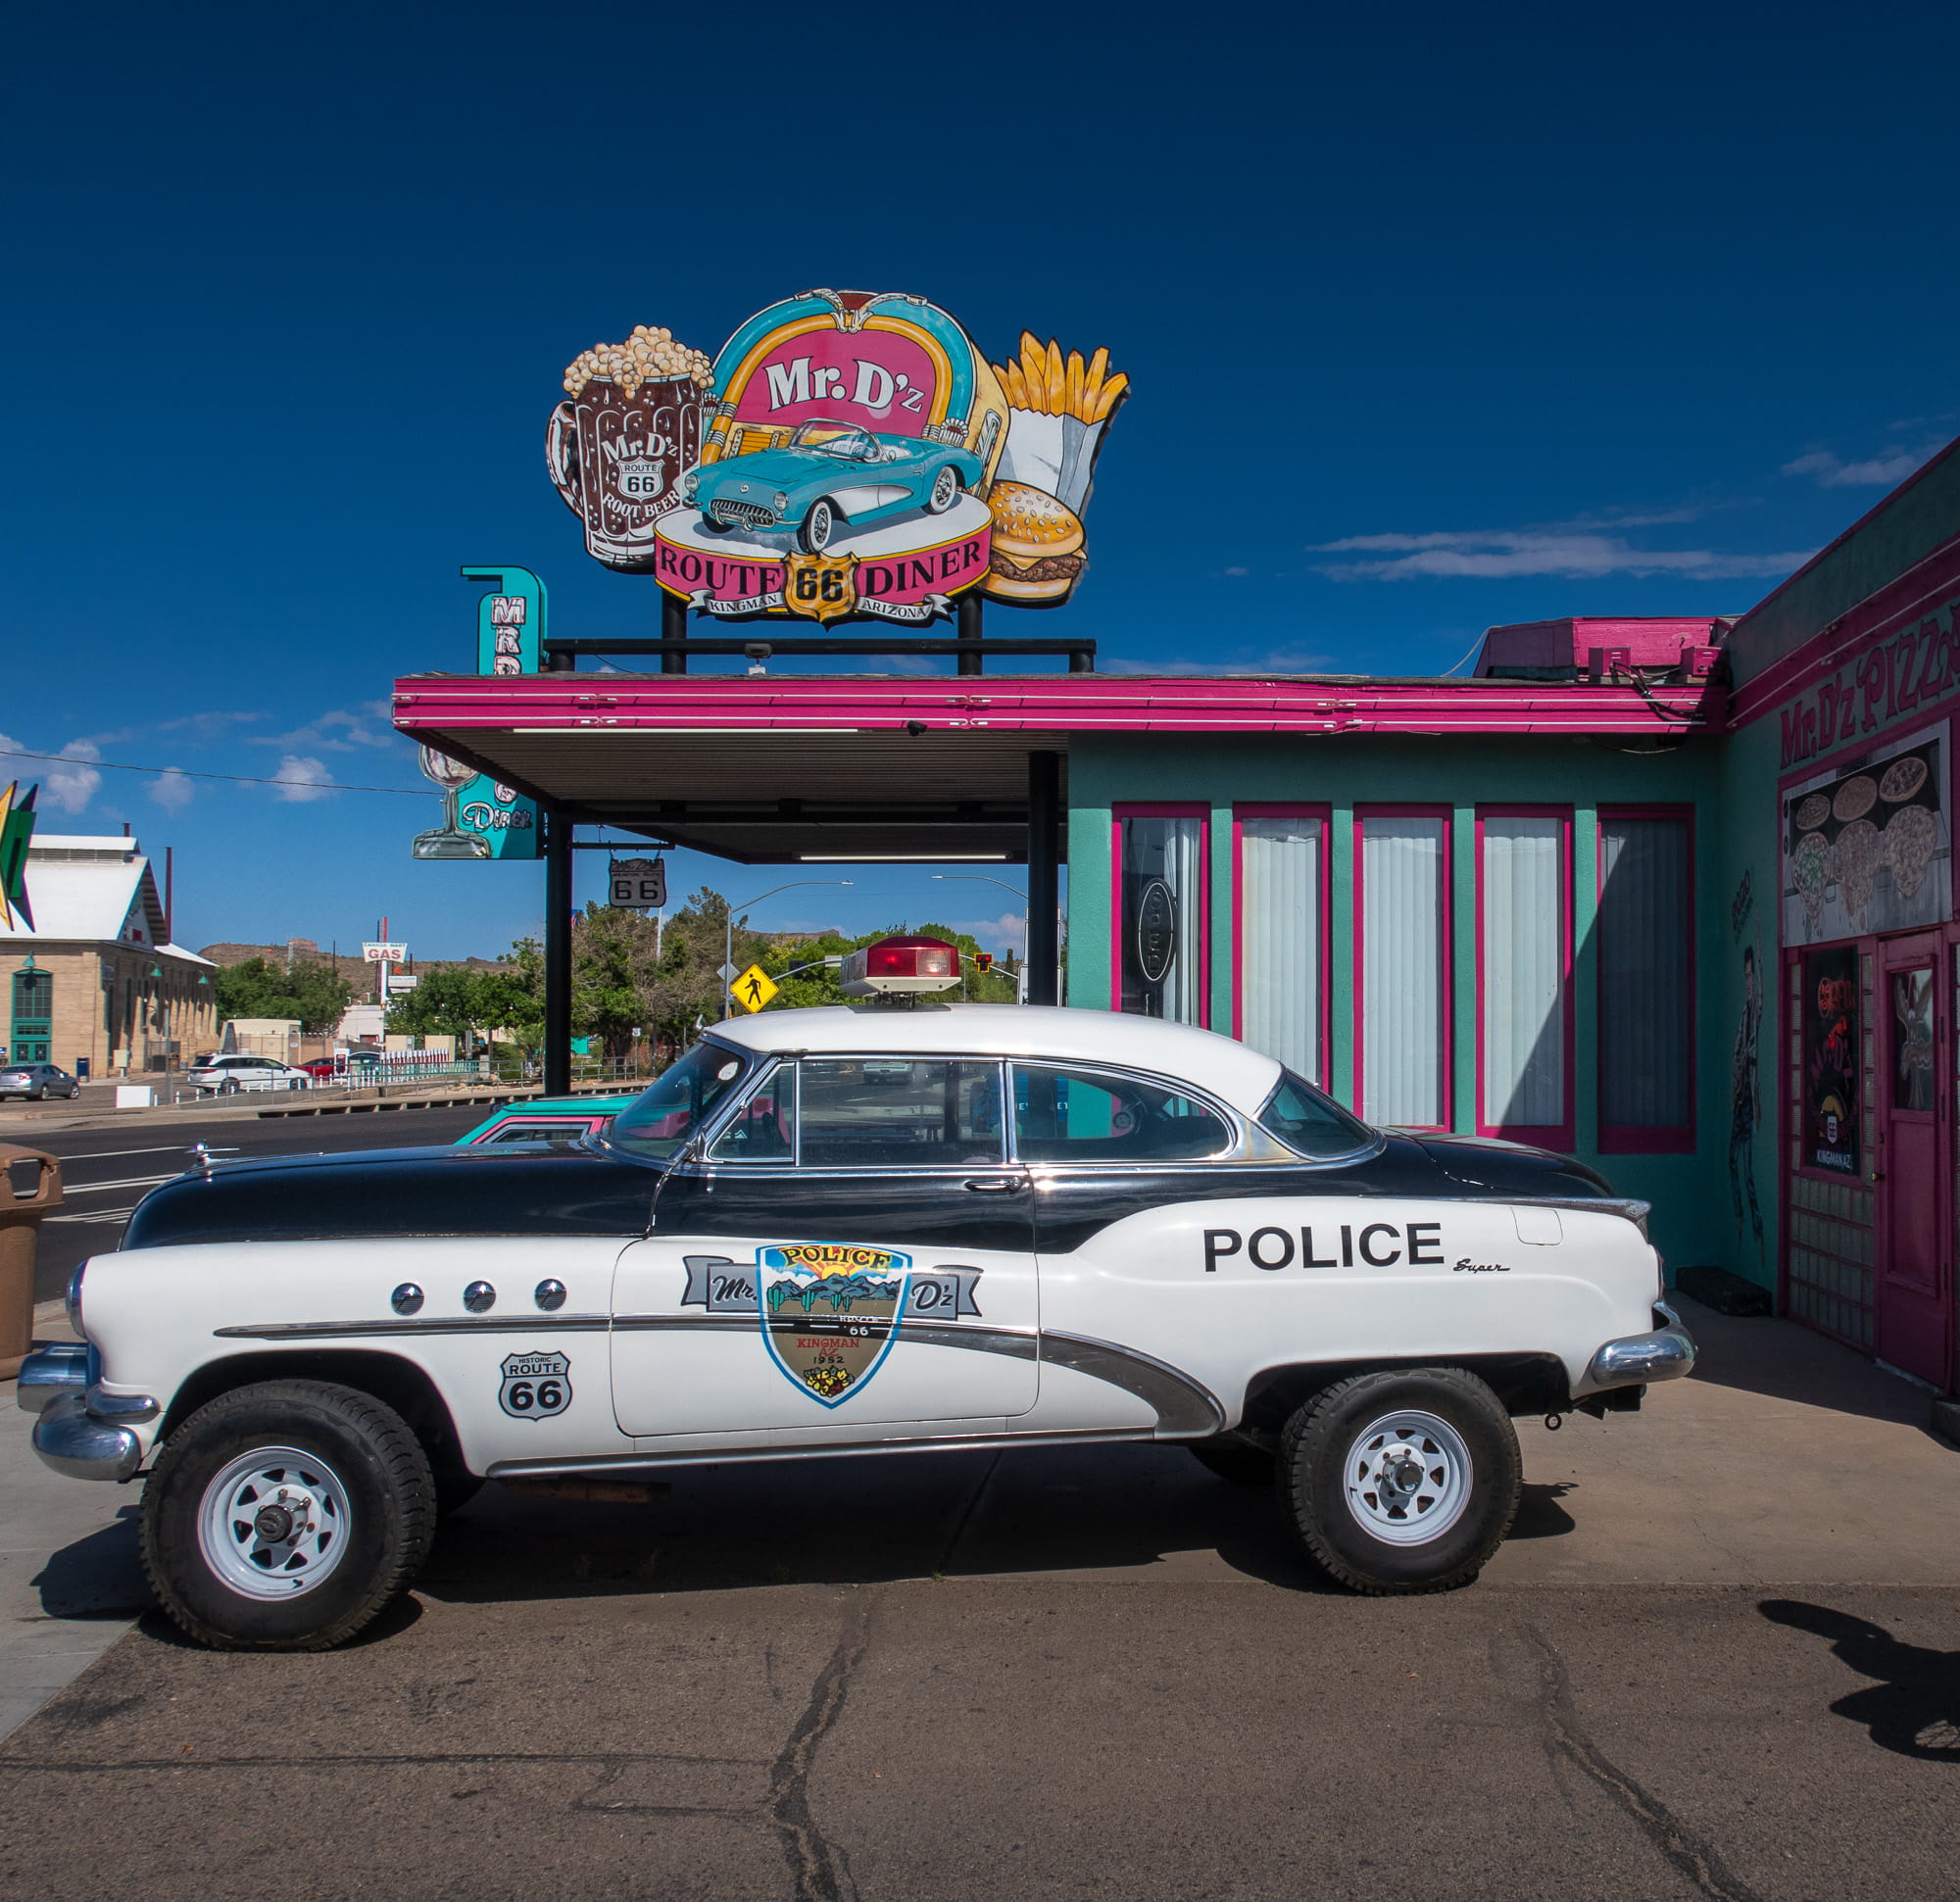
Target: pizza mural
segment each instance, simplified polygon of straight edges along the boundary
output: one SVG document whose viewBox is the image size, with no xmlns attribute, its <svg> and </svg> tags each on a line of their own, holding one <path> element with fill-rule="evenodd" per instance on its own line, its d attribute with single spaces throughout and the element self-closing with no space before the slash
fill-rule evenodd
<svg viewBox="0 0 1960 1902">
<path fill-rule="evenodd" d="M 569 365 L 547 433 L 547 466 L 563 498 L 583 522 L 588 553 L 617 571 L 649 574 L 695 610 L 727 619 L 789 615 L 823 622 L 853 618 L 917 625 L 948 615 L 966 593 L 1015 607 L 1048 608 L 1068 600 L 1087 566 L 1083 520 L 1102 441 L 1130 387 L 1102 348 L 1086 357 L 1025 331 L 1011 360 L 993 363 L 950 314 L 915 294 L 818 290 L 800 293 L 750 317 L 711 360 L 662 327 L 639 325 L 621 345 L 597 344 Z"/>
<path fill-rule="evenodd" d="M 1947 729 L 1943 724 L 1876 750 L 1855 765 L 1812 777 L 1784 794 L 1783 879 L 1784 939 L 1787 945 L 1816 944 L 1941 922 L 1951 912 L 1950 824 L 1945 792 Z"/>
</svg>

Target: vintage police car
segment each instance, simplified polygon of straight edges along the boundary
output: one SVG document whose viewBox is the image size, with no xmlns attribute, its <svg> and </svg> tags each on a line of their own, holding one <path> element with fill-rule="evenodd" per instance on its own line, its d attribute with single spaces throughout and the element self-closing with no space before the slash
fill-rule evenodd
<svg viewBox="0 0 1960 1902">
<path fill-rule="evenodd" d="M 910 437 L 876 434 L 855 423 L 811 420 L 799 425 L 784 444 L 692 470 L 682 478 L 681 496 L 711 526 L 765 532 L 791 526 L 806 553 L 821 552 L 841 525 L 861 526 L 908 512 L 944 513 L 985 472 L 981 461 L 965 449 Z"/>
<path fill-rule="evenodd" d="M 1646 1383 L 1686 1374 L 1695 1350 L 1666 1308 L 1643 1209 L 1574 1161 L 1509 1145 L 1373 1130 L 1269 1057 L 1209 1032 L 1083 1009 L 935 1005 L 781 1011 L 716 1027 L 598 1137 L 573 1147 L 465 1147 L 208 1163 L 146 1197 L 120 1251 L 86 1262 L 70 1294 L 84 1348 L 43 1350 L 21 1378 L 42 1460 L 74 1478 L 148 1479 L 141 1511 L 144 1559 L 161 1601 L 189 1633 L 217 1646 L 319 1649 L 353 1634 L 415 1576 L 441 1511 L 488 1477 L 631 1475 L 686 1463 L 940 1448 L 1174 1440 L 1230 1477 L 1275 1477 L 1282 1508 L 1330 1574 L 1368 1593 L 1426 1591 L 1471 1581 L 1509 1528 L 1521 1481 L 1511 1416 L 1636 1408 Z"/>
</svg>

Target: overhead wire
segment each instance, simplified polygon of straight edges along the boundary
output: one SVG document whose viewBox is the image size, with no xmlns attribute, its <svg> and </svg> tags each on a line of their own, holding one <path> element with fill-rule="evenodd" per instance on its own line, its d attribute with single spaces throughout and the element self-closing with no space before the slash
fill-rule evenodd
<svg viewBox="0 0 1960 1902">
<path fill-rule="evenodd" d="M 389 794 L 424 798 L 438 796 L 433 788 L 414 789 L 380 787 L 332 781 L 305 780 L 288 777 L 247 776 L 199 771 L 173 766 L 137 765 L 83 757 L 70 754 L 58 755 L 0 749 L 0 760 L 18 758 L 51 761 L 60 764 L 238 783 Z"/>
</svg>

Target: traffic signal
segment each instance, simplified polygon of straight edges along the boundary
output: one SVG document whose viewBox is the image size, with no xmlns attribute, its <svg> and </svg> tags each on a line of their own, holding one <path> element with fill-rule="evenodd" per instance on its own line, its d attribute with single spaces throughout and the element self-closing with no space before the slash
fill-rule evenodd
<svg viewBox="0 0 1960 1902">
<path fill-rule="evenodd" d="M 996 960 L 993 954 L 980 951 L 973 955 L 972 961 L 979 972 L 983 974 L 990 972 L 994 966 Z"/>
</svg>

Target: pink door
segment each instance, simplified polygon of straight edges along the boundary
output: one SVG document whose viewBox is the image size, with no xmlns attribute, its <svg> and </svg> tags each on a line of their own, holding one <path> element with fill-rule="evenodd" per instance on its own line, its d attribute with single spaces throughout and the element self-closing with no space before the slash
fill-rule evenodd
<svg viewBox="0 0 1960 1902">
<path fill-rule="evenodd" d="M 1879 1252 L 1874 1292 L 1877 1356 L 1896 1368 L 1945 1389 L 1953 1328 L 1953 1257 L 1948 1160 L 1953 1154 L 1950 1016 L 1939 978 L 1944 953 L 1937 935 L 1921 934 L 1881 944 L 1878 1010 L 1880 1149 L 1877 1172 L 1880 1197 Z"/>
</svg>

